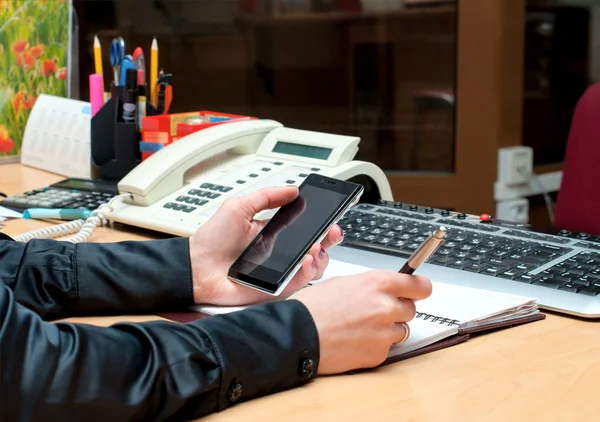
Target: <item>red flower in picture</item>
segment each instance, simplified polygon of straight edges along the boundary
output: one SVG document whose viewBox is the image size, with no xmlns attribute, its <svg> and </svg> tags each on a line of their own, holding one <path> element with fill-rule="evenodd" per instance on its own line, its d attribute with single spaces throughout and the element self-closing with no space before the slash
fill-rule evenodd
<svg viewBox="0 0 600 422">
<path fill-rule="evenodd" d="M 36 59 L 40 58 L 44 50 L 45 46 L 43 43 L 41 43 L 34 46 L 29 49 L 29 53 Z"/>
<path fill-rule="evenodd" d="M 62 67 L 57 70 L 55 75 L 57 79 L 62 80 L 63 80 L 67 78 L 67 71 L 66 67 Z"/>
<path fill-rule="evenodd" d="M 0 125 L 0 153 L 7 153 L 11 152 L 14 148 L 15 146 L 15 142 L 9 138 L 9 136 L 8 131 L 4 125 Z"/>
<path fill-rule="evenodd" d="M 14 53 L 21 53 L 25 51 L 27 49 L 28 45 L 28 41 L 24 39 L 17 39 L 12 45 L 12 49 Z"/>
<path fill-rule="evenodd" d="M 15 55 L 17 66 L 21 67 L 27 70 L 30 70 L 34 68 L 35 64 L 35 59 L 33 55 L 28 51 L 21 53 L 15 53 Z"/>
<path fill-rule="evenodd" d="M 43 62 L 42 69 L 42 74 L 47 77 L 55 73 L 57 69 L 56 64 L 53 60 L 49 59 Z"/>
<path fill-rule="evenodd" d="M 31 109 L 36 101 L 36 97 L 31 96 L 24 91 L 21 90 L 14 96 L 12 102 L 15 113 L 19 112 L 21 108 L 27 109 Z"/>
</svg>

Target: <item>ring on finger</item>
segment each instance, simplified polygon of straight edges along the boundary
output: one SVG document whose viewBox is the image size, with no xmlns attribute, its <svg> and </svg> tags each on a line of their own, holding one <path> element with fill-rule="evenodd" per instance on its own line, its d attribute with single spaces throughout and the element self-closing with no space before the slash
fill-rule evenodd
<svg viewBox="0 0 600 422">
<path fill-rule="evenodd" d="M 400 323 L 396 323 L 403 326 L 405 331 L 404 337 L 399 341 L 394 343 L 395 344 L 400 344 L 406 341 L 408 338 L 410 334 L 410 328 L 408 324 L 404 322 Z"/>
</svg>

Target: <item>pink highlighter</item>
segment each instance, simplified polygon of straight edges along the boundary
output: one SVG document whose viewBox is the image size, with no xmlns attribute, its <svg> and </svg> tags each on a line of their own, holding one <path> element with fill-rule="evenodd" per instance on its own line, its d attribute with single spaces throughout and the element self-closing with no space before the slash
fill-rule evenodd
<svg viewBox="0 0 600 422">
<path fill-rule="evenodd" d="M 89 78 L 90 90 L 90 95 L 91 111 L 93 117 L 97 112 L 103 106 L 104 98 L 104 93 L 103 76 L 98 74 L 90 74 Z"/>
</svg>

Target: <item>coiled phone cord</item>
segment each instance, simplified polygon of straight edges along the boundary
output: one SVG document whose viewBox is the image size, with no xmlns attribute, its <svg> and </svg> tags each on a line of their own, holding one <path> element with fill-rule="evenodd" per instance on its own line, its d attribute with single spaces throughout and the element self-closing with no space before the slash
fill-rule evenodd
<svg viewBox="0 0 600 422">
<path fill-rule="evenodd" d="M 91 214 L 86 220 L 81 219 L 68 222 L 45 228 L 39 229 L 13 237 L 15 241 L 25 243 L 35 239 L 52 239 L 66 236 L 73 233 L 77 234 L 64 239 L 58 239 L 61 241 L 76 243 L 80 243 L 88 241 L 96 227 L 106 225 L 105 215 L 113 211 L 113 204 L 118 200 L 132 196 L 129 194 L 122 194 L 114 197 L 107 203 L 101 205 L 95 210 Z"/>
</svg>

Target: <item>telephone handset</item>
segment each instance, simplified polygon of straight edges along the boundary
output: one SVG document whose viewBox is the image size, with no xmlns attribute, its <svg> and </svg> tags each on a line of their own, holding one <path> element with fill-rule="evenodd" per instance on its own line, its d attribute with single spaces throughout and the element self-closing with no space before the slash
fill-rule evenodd
<svg viewBox="0 0 600 422">
<path fill-rule="evenodd" d="M 310 172 L 362 184 L 364 188 L 362 201 L 393 200 L 390 185 L 383 171 L 371 162 L 352 161 L 358 150 L 359 138 L 287 128 L 274 120 L 249 120 L 218 125 L 191 134 L 158 151 L 142 162 L 118 183 L 119 196 L 92 213 L 92 218 L 38 230 L 18 236 L 17 240 L 26 241 L 36 238 L 51 238 L 77 233 L 66 240 L 77 242 L 87 241 L 95 227 L 111 221 L 181 236 L 191 235 L 214 214 L 221 204 L 228 198 L 245 195 L 265 187 L 293 184 L 299 186 Z M 261 212 L 256 218 L 269 218 L 276 210 Z"/>
<path fill-rule="evenodd" d="M 141 163 L 118 183 L 119 193 L 128 195 L 121 201 L 115 203 L 106 218 L 112 221 L 181 236 L 191 235 L 208 220 L 226 199 L 247 194 L 264 187 L 290 184 L 299 185 L 311 172 L 344 180 L 351 180 L 366 185 L 364 198 L 369 198 L 369 193 L 379 199 L 392 200 L 390 185 L 382 170 L 370 162 L 352 161 L 358 150 L 359 138 L 287 128 L 272 120 L 252 120 L 227 123 L 195 132 L 160 150 Z M 256 218 L 269 218 L 275 210 L 259 214 Z"/>
</svg>

